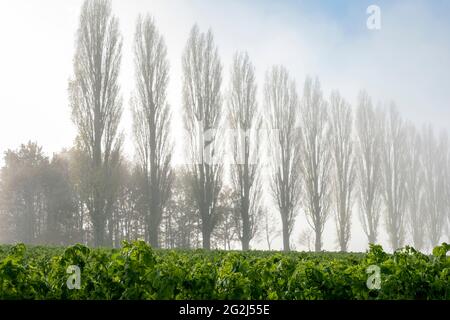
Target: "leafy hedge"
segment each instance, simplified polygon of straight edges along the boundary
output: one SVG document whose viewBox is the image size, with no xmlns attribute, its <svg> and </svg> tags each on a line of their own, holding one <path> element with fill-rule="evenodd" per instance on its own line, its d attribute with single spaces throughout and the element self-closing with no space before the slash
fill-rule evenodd
<svg viewBox="0 0 450 320">
<path fill-rule="evenodd" d="M 122 249 L 91 249 L 80 244 L 66 248 L 27 247 L 22 244 L 0 247 L 0 299 L 286 299 L 450 299 L 450 259 L 447 255 L 450 245 L 446 244 L 435 248 L 431 256 L 425 255 L 409 247 L 399 250 L 392 255 L 385 253 L 380 245 L 372 245 L 366 254 L 331 254 L 297 253 L 202 251 L 154 250 L 143 242 L 124 243 Z M 369 275 L 366 269 L 371 265 L 379 266 L 381 273 L 381 288 L 369 290 L 366 284 Z M 81 288 L 70 290 L 66 283 L 69 276 L 66 269 L 71 265 L 79 266 L 81 273 Z"/>
</svg>

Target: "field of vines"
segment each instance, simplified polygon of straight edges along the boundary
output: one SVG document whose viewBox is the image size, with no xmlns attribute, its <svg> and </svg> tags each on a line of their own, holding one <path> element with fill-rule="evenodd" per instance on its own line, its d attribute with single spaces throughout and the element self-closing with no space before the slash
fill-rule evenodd
<svg viewBox="0 0 450 320">
<path fill-rule="evenodd" d="M 140 241 L 131 243 L 124 242 L 121 249 L 93 249 L 80 245 L 63 248 L 18 245 L 0 247 L 0 299 L 156 299 L 160 300 L 173 299 L 250 299 L 255 300 L 278 299 L 285 300 L 306 299 L 362 299 L 433 299 L 450 300 L 450 258 L 447 254 L 450 250 L 450 245 L 446 244 L 435 248 L 432 255 L 425 255 L 409 247 L 397 251 L 393 254 L 385 253 L 380 245 L 372 245 L 366 253 L 357 254 L 345 253 L 312 253 L 294 252 L 290 253 L 249 251 L 157 250 Z M 78 287 L 70 286 L 75 265 L 79 272 Z M 370 278 L 379 275 L 379 282 Z M 378 274 L 370 273 L 378 269 Z"/>
</svg>

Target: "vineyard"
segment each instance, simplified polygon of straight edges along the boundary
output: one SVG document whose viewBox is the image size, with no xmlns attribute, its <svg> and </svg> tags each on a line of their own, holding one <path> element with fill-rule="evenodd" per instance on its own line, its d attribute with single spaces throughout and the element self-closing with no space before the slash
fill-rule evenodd
<svg viewBox="0 0 450 320">
<path fill-rule="evenodd" d="M 450 299 L 450 259 L 447 255 L 450 245 L 444 244 L 434 249 L 432 255 L 428 256 L 408 247 L 391 254 L 385 253 L 380 245 L 372 245 L 365 254 L 337 253 L 310 253 L 294 252 L 290 253 L 247 251 L 155 250 L 143 242 L 124 243 L 122 249 L 93 249 L 80 245 L 65 248 L 29 247 L 22 244 L 11 246 L 0 246 L 0 299 L 210 299 L 280 299 L 285 300 L 306 299 Z M 378 266 L 380 279 L 378 287 L 370 289 L 370 266 Z M 69 284 L 74 266 L 79 269 L 79 288 L 71 288 Z"/>
</svg>

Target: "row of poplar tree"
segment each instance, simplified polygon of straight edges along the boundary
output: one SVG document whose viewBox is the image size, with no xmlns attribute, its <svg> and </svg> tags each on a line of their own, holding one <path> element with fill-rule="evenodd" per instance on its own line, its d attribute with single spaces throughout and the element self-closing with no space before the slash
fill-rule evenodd
<svg viewBox="0 0 450 320">
<path fill-rule="evenodd" d="M 177 167 L 172 165 L 174 135 L 171 128 L 171 109 L 167 100 L 169 65 L 165 42 L 150 16 L 137 18 L 134 40 L 135 88 L 131 102 L 136 159 L 128 162 L 123 153 L 123 134 L 118 130 L 123 108 L 119 81 L 122 47 L 119 25 L 108 0 L 86 0 L 82 7 L 76 39 L 76 49 L 73 62 L 74 73 L 69 85 L 70 108 L 78 133 L 74 146 L 48 158 L 37 143 L 29 143 L 5 153 L 1 175 L 0 240 L 5 242 L 50 243 L 63 245 L 78 242 L 96 246 L 119 246 L 122 240 L 144 239 L 154 247 L 209 248 L 220 247 L 229 248 L 238 240 L 246 251 L 259 233 L 269 247 L 279 225 L 285 251 L 291 249 L 291 237 L 297 215 L 304 215 L 313 234 L 315 251 L 321 251 L 324 228 L 327 222 L 334 222 L 339 250 L 347 251 L 351 235 L 351 226 L 357 216 L 369 243 L 379 242 L 380 227 L 384 226 L 392 249 L 397 249 L 409 241 L 418 249 L 426 249 L 448 239 L 450 214 L 450 155 L 447 132 L 436 134 L 430 125 L 419 129 L 401 117 L 393 103 L 387 107 L 375 106 L 366 92 L 361 92 L 354 109 L 336 90 L 327 98 L 323 95 L 319 81 L 308 77 L 304 83 L 302 96 L 298 96 L 296 84 L 284 66 L 274 66 L 267 71 L 263 87 L 263 104 L 258 103 L 254 67 L 246 53 L 236 53 L 232 61 L 230 80 L 225 92 L 222 82 L 223 68 L 211 30 L 203 34 L 195 25 L 191 31 L 182 57 L 183 83 L 182 94 L 185 155 L 189 165 Z M 226 152 L 234 164 L 229 165 L 229 180 L 224 175 L 225 164 L 209 159 L 223 159 Z M 224 127 L 233 129 L 234 133 L 228 144 L 224 144 Z M 277 221 L 268 219 L 270 211 L 277 211 Z"/>
</svg>

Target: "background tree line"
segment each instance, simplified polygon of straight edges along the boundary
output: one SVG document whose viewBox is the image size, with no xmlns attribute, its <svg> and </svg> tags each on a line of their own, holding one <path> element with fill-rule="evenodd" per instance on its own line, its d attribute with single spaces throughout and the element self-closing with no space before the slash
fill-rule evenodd
<svg viewBox="0 0 450 320">
<path fill-rule="evenodd" d="M 81 10 L 73 64 L 73 75 L 69 83 L 69 96 L 72 119 L 79 132 L 73 146 L 49 158 L 37 143 L 30 142 L 5 153 L 0 178 L 0 240 L 4 242 L 47 243 L 63 245 L 79 242 L 96 246 L 119 246 L 122 240 L 144 239 L 155 247 L 176 248 L 230 248 L 238 241 L 246 251 L 257 237 L 266 240 L 269 250 L 279 222 L 284 250 L 291 250 L 291 237 L 297 215 L 305 215 L 311 232 L 302 234 L 302 241 L 314 242 L 314 251 L 322 251 L 324 226 L 328 222 L 334 222 L 339 250 L 347 251 L 351 235 L 351 224 L 356 210 L 368 243 L 378 242 L 380 229 L 384 226 L 392 250 L 401 247 L 409 236 L 416 249 L 425 249 L 438 244 L 442 238 L 448 240 L 450 220 L 450 151 L 447 132 L 435 133 L 431 125 L 419 129 L 402 118 L 394 104 L 387 107 L 375 106 L 367 93 L 362 90 L 354 107 L 335 90 L 328 98 L 323 94 L 319 80 L 307 77 L 300 95 L 295 81 L 283 65 L 268 68 L 262 89 L 263 102 L 257 100 L 258 87 L 253 64 L 245 51 L 236 53 L 230 67 L 229 84 L 223 84 L 223 65 L 211 31 L 203 32 L 195 25 L 190 32 L 182 58 L 183 82 L 182 93 L 186 155 L 189 165 L 172 167 L 173 139 L 171 135 L 171 109 L 167 100 L 170 69 L 164 37 L 159 32 L 151 16 L 141 16 L 137 19 L 134 39 L 135 87 L 130 104 L 133 116 L 132 129 L 137 157 L 132 161 L 127 160 L 122 149 L 123 135 L 119 128 L 123 107 L 119 78 L 122 53 L 122 40 L 117 19 L 108 0 L 86 0 Z M 226 144 L 225 128 L 233 128 L 234 135 Z M 220 160 L 228 154 L 234 163 L 228 167 Z M 280 221 L 272 221 L 269 212 L 277 209 Z"/>
</svg>

